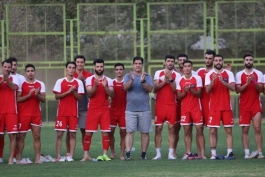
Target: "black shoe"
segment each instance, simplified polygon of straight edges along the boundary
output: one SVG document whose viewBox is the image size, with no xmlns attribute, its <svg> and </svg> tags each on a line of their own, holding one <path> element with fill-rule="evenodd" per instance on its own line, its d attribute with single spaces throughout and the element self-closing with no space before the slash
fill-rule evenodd
<svg viewBox="0 0 265 177">
<path fill-rule="evenodd" d="M 127 153 L 126 151 L 125 161 L 130 161 L 131 159 L 131 154 L 129 150 Z"/>
<path fill-rule="evenodd" d="M 236 159 L 235 158 L 235 157 L 233 153 L 234 152 L 230 152 L 228 156 L 225 156 L 225 159 L 230 160 Z"/>
<path fill-rule="evenodd" d="M 142 160 L 147 160 L 146 156 L 146 152 L 142 152 L 141 157 Z"/>
</svg>

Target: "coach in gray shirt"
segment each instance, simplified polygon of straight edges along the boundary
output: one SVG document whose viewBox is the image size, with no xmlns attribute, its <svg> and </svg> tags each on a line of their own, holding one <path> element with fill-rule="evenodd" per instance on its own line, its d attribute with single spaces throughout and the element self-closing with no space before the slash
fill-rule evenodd
<svg viewBox="0 0 265 177">
<path fill-rule="evenodd" d="M 149 94 L 153 89 L 153 85 L 151 76 L 146 73 L 142 71 L 143 65 L 143 58 L 137 56 L 133 58 L 133 67 L 134 71 L 129 73 L 125 75 L 124 80 L 124 90 L 127 91 L 127 102 L 125 114 L 126 118 L 126 136 L 125 140 L 126 146 L 126 151 L 127 149 L 125 160 L 131 160 L 131 153 L 130 151 L 132 147 L 134 135 L 135 130 L 139 130 L 141 133 L 141 144 L 142 150 L 141 159 L 144 160 L 146 159 L 146 151 L 148 147 L 149 143 L 149 133 L 152 127 L 151 120 L 151 114 L 149 101 L 150 99 Z"/>
</svg>

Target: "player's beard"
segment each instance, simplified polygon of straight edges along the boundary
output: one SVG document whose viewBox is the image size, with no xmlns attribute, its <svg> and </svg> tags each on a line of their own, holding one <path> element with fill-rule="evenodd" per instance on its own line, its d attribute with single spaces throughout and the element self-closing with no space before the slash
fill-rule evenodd
<svg viewBox="0 0 265 177">
<path fill-rule="evenodd" d="M 245 66 L 247 69 L 251 69 L 253 66 L 253 64 L 245 64 Z"/>
<path fill-rule="evenodd" d="M 99 76 L 100 76 L 104 73 L 104 69 L 101 71 L 99 71 L 95 70 L 95 73 Z"/>
<path fill-rule="evenodd" d="M 218 70 L 221 70 L 223 66 L 224 65 L 218 64 L 213 66 L 215 67 L 214 68 Z"/>
</svg>

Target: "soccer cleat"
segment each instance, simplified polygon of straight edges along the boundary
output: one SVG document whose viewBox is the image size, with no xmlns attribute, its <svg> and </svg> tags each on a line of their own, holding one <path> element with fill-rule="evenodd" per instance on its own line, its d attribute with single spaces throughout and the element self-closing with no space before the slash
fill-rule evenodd
<svg viewBox="0 0 265 177">
<path fill-rule="evenodd" d="M 73 156 L 69 156 L 69 154 L 66 158 L 66 161 L 69 162 L 73 162 L 74 161 L 72 157 Z"/>
<path fill-rule="evenodd" d="M 131 154 L 129 150 L 127 153 L 126 151 L 125 160 L 126 161 L 130 161 L 131 159 Z"/>
<path fill-rule="evenodd" d="M 176 157 L 175 157 L 171 155 L 167 157 L 169 158 L 167 159 L 172 160 L 176 160 Z"/>
<path fill-rule="evenodd" d="M 26 158 L 27 164 L 33 164 L 33 162 L 28 158 Z"/>
<path fill-rule="evenodd" d="M 17 162 L 16 158 L 13 158 L 13 163 L 16 163 Z"/>
<path fill-rule="evenodd" d="M 227 160 L 231 160 L 235 159 L 233 152 L 230 152 L 228 156 L 224 156 L 225 159 Z"/>
<path fill-rule="evenodd" d="M 67 157 L 63 156 L 57 161 L 60 162 L 65 162 L 66 158 Z"/>
<path fill-rule="evenodd" d="M 188 158 L 190 154 L 187 153 L 183 155 L 182 160 L 184 160 L 188 159 Z"/>
<path fill-rule="evenodd" d="M 107 155 L 103 155 L 103 160 L 106 161 L 111 161 L 111 160 Z"/>
<path fill-rule="evenodd" d="M 48 162 L 55 162 L 55 159 L 53 158 L 51 157 L 53 156 L 47 155 L 45 157 Z"/>
<path fill-rule="evenodd" d="M 218 156 L 212 155 L 210 159 L 213 160 L 224 160 L 224 156 L 220 154 L 216 155 Z"/>
<path fill-rule="evenodd" d="M 0 163 L 3 163 L 3 158 L 0 158 Z"/>
<path fill-rule="evenodd" d="M 216 156 L 212 155 L 210 159 L 211 160 L 215 160 L 216 158 Z"/>
<path fill-rule="evenodd" d="M 265 157 L 261 154 L 259 154 L 257 158 L 260 159 L 264 158 Z"/>
<path fill-rule="evenodd" d="M 157 155 L 152 159 L 154 160 L 158 160 L 162 158 L 162 156 L 161 155 Z"/>
<path fill-rule="evenodd" d="M 103 156 L 98 156 L 97 159 L 99 161 L 104 161 L 104 160 Z"/>
<path fill-rule="evenodd" d="M 247 153 L 244 157 L 244 159 L 249 159 L 250 157 L 249 153 L 248 155 Z"/>
<path fill-rule="evenodd" d="M 50 161 L 46 159 L 44 155 L 41 155 L 40 157 L 40 161 L 44 163 L 45 161 L 45 163 Z"/>
<path fill-rule="evenodd" d="M 190 160 L 191 160 L 195 159 L 194 154 L 190 153 L 192 154 L 189 154 L 187 159 Z"/>
<path fill-rule="evenodd" d="M 143 160 L 147 160 L 147 157 L 145 155 L 141 155 L 140 159 L 141 158 Z"/>
<path fill-rule="evenodd" d="M 252 151 L 250 156 L 248 157 L 251 158 L 257 158 L 259 154 L 257 150 L 253 151 Z"/>
</svg>

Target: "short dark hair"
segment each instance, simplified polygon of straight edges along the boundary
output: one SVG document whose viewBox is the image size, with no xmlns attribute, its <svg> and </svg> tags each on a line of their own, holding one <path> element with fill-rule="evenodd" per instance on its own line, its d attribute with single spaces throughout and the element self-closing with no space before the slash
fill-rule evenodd
<svg viewBox="0 0 265 177">
<path fill-rule="evenodd" d="M 141 60 L 141 61 L 143 65 L 143 58 L 139 56 L 135 56 L 133 59 L 133 62 L 134 64 L 136 60 Z"/>
<path fill-rule="evenodd" d="M 207 49 L 207 52 L 206 50 L 205 54 L 212 55 L 213 55 L 213 58 L 216 54 L 213 50 Z"/>
<path fill-rule="evenodd" d="M 2 63 L 2 67 L 3 67 L 4 63 L 8 63 L 11 64 L 11 68 L 12 66 L 12 61 L 8 59 L 5 59 Z"/>
<path fill-rule="evenodd" d="M 180 54 L 177 56 L 177 59 L 178 61 L 180 57 L 186 57 L 187 61 L 188 60 L 188 56 L 185 54 Z"/>
<path fill-rule="evenodd" d="M 251 56 L 253 58 L 255 57 L 250 53 L 246 53 L 245 55 L 244 53 L 243 59 L 244 59 L 249 56 Z"/>
<path fill-rule="evenodd" d="M 26 70 L 26 69 L 30 67 L 34 68 L 35 71 L 35 66 L 32 64 L 27 64 L 25 67 L 25 72 Z"/>
<path fill-rule="evenodd" d="M 77 59 L 78 58 L 82 58 L 84 61 L 85 63 L 86 60 L 84 56 L 82 55 L 76 55 L 74 58 L 75 63 Z"/>
<path fill-rule="evenodd" d="M 70 63 L 71 64 L 75 65 L 76 68 L 76 63 L 73 61 L 68 61 L 65 65 L 66 69 Z"/>
<path fill-rule="evenodd" d="M 191 63 L 189 64 L 193 65 L 193 62 L 190 60 L 184 60 L 183 65 L 186 63 Z"/>
<path fill-rule="evenodd" d="M 167 58 L 174 59 L 175 62 L 175 56 L 170 54 L 168 54 L 165 56 L 165 60 L 166 62 Z"/>
<path fill-rule="evenodd" d="M 115 69 L 117 66 L 122 66 L 123 70 L 125 68 L 124 65 L 125 64 L 120 63 L 116 63 L 114 66 Z"/>
<path fill-rule="evenodd" d="M 18 61 L 17 58 L 13 57 L 9 57 L 8 60 L 10 60 L 12 62 L 17 62 Z"/>
<path fill-rule="evenodd" d="M 97 63 L 103 63 L 104 65 L 104 59 L 99 58 L 95 58 L 97 59 L 94 59 L 93 64 L 94 65 Z"/>
<path fill-rule="evenodd" d="M 212 58 L 214 59 L 216 57 L 221 57 L 223 61 L 223 56 L 221 54 L 217 54 Z"/>
</svg>

